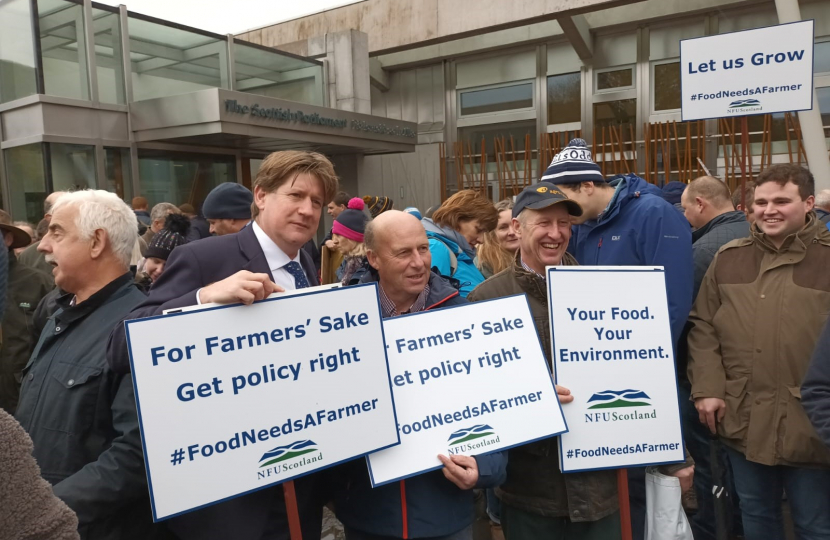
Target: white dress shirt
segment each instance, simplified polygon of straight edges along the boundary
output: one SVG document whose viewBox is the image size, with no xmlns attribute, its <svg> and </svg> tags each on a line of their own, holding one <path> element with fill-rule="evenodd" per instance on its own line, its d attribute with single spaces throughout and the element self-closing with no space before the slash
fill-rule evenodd
<svg viewBox="0 0 830 540">
<path fill-rule="evenodd" d="M 283 267 L 293 260 L 302 266 L 300 259 L 300 249 L 294 258 L 290 259 L 277 245 L 261 228 L 255 221 L 249 226 L 251 226 L 266 258 L 270 270 L 275 284 L 287 291 L 292 290 L 296 290 L 295 278 Z M 196 291 L 196 301 L 198 305 L 202 304 L 200 296 L 201 288 Z"/>
<path fill-rule="evenodd" d="M 293 260 L 300 265 L 300 253 L 299 249 L 294 259 L 290 259 L 277 245 L 261 228 L 255 221 L 251 226 L 260 245 L 264 253 L 273 277 L 274 283 L 287 291 L 296 289 L 296 285 L 294 277 L 283 267 Z"/>
</svg>

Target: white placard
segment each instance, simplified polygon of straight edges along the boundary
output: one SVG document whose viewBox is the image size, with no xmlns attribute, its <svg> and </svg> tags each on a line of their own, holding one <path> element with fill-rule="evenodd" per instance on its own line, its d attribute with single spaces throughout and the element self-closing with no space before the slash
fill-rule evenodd
<svg viewBox="0 0 830 540">
<path fill-rule="evenodd" d="M 556 435 L 567 430 L 548 366 L 539 341 L 525 294 L 383 320 L 401 439 L 401 445 L 368 455 L 371 482 L 377 486 L 440 468 L 439 454 L 481 455 Z"/>
<path fill-rule="evenodd" d="M 571 390 L 575 401 L 563 407 L 570 431 L 560 437 L 560 468 L 564 472 L 651 465 L 683 461 L 684 457 L 674 358 L 663 267 L 548 267 L 548 291 L 551 316 L 552 352 L 557 383 Z"/>
<path fill-rule="evenodd" d="M 798 22 L 725 34 L 682 40 L 680 46 L 681 89 L 682 121 L 805 110 L 813 109 L 813 73 L 814 21 L 808 20 Z"/>
<path fill-rule="evenodd" d="M 289 480 L 399 442 L 387 364 L 376 284 L 270 298 L 250 306 L 236 305 L 204 309 L 126 322 L 126 326 L 154 519 L 159 520 Z"/>
</svg>

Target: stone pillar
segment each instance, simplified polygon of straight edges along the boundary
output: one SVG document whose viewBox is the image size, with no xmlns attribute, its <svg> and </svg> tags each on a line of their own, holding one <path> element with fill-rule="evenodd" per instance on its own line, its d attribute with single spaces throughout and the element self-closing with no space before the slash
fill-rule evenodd
<svg viewBox="0 0 830 540">
<path fill-rule="evenodd" d="M 816 92 L 813 85 L 813 108 L 810 110 L 797 112 L 802 133 L 803 143 L 810 169 L 815 179 L 816 191 L 830 188 L 830 161 L 826 144 Z M 797 0 L 774 0 L 780 24 L 801 21 L 800 7 Z"/>
<path fill-rule="evenodd" d="M 326 90 L 328 95 L 328 105 L 333 108 L 367 114 L 371 114 L 370 88 L 370 66 L 368 50 L 368 34 L 353 29 L 329 34 L 308 39 L 308 55 L 318 57 L 324 54 L 327 61 L 328 86 Z"/>
</svg>

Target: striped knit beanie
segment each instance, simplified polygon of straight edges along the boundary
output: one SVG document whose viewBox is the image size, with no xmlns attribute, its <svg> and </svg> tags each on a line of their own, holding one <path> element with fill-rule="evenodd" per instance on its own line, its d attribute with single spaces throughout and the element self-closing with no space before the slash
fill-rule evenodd
<svg viewBox="0 0 830 540">
<path fill-rule="evenodd" d="M 564 184 L 573 184 L 590 181 L 595 182 L 607 182 L 600 168 L 592 159 L 592 155 L 585 141 L 580 138 L 574 138 L 561 152 L 556 155 L 540 180 L 559 185 Z"/>
<path fill-rule="evenodd" d="M 187 243 L 186 237 L 190 227 L 190 221 L 186 216 L 179 214 L 169 214 L 166 219 L 164 228 L 155 235 L 149 245 L 145 253 L 146 258 L 152 257 L 166 261 L 175 247 Z"/>
<path fill-rule="evenodd" d="M 363 200 L 365 204 L 369 209 L 373 219 L 385 211 L 392 209 L 393 205 L 392 199 L 384 196 L 364 196 Z"/>
</svg>

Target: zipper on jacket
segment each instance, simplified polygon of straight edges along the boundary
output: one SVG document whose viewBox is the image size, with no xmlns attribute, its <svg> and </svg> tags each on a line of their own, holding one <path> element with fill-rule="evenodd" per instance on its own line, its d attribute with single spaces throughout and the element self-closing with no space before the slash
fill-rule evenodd
<svg viewBox="0 0 830 540">
<path fill-rule="evenodd" d="M 604 237 L 600 236 L 598 244 L 597 254 L 596 259 L 594 265 L 599 265 L 600 254 L 600 250 L 602 246 L 603 240 L 603 238 Z"/>
<path fill-rule="evenodd" d="M 406 540 L 410 537 L 408 537 L 408 522 L 406 497 L 406 493 L 405 480 L 401 480 L 400 483 L 401 505 L 402 517 L 402 538 Z"/>
</svg>

